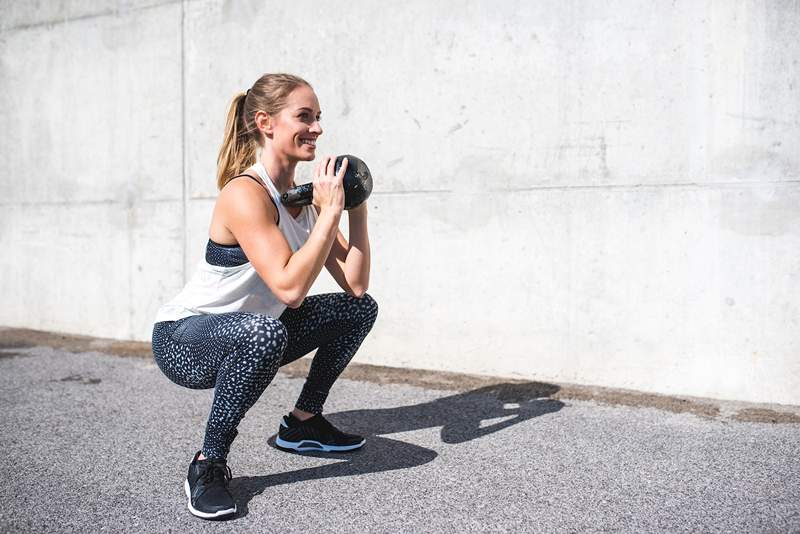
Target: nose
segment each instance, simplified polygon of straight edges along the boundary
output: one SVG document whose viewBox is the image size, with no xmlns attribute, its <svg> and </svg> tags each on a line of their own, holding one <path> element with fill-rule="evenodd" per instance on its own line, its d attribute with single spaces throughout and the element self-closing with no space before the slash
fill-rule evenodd
<svg viewBox="0 0 800 534">
<path fill-rule="evenodd" d="M 314 121 L 314 122 L 309 129 L 310 132 L 315 134 L 320 136 L 323 132 L 321 125 L 319 121 Z"/>
</svg>

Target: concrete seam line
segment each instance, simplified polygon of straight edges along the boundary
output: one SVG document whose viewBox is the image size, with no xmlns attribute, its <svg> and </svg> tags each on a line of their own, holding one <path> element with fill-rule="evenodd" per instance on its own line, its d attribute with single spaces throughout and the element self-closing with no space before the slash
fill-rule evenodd
<svg viewBox="0 0 800 534">
<path fill-rule="evenodd" d="M 676 413 L 690 413 L 702 418 L 762 423 L 800 424 L 800 406 L 766 404 L 685 396 L 674 396 L 608 387 L 546 382 L 528 379 L 474 375 L 463 373 L 390 367 L 353 362 L 341 374 L 342 379 L 371 383 L 405 385 L 435 390 L 468 392 L 479 389 L 494 392 L 500 396 L 515 391 L 529 396 L 534 393 L 540 399 L 588 401 L 611 406 L 624 406 L 655 409 Z M 125 357 L 152 358 L 151 344 L 147 342 L 117 340 L 20 328 L 0 327 L 0 361 L 5 357 L 25 357 L 18 349 L 46 346 L 74 353 L 93 352 Z M 304 378 L 308 371 L 311 358 L 305 357 L 279 369 L 281 373 L 291 378 Z"/>
</svg>

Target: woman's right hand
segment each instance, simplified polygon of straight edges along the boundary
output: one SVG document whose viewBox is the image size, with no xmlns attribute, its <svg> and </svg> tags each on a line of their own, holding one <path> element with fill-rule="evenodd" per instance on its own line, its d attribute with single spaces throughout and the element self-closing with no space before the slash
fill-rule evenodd
<svg viewBox="0 0 800 534">
<path fill-rule="evenodd" d="M 348 163 L 347 159 L 345 158 L 337 174 L 334 171 L 336 158 L 331 156 L 326 156 L 320 162 L 314 170 L 313 181 L 313 195 L 312 204 L 319 209 L 320 212 L 329 211 L 339 216 L 344 208 L 344 198 L 343 179 Z"/>
</svg>

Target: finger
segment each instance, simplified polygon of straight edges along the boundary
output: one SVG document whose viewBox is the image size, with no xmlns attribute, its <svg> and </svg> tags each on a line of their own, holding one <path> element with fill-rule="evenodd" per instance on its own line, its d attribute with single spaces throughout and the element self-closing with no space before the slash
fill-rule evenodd
<svg viewBox="0 0 800 534">
<path fill-rule="evenodd" d="M 319 177 L 323 179 L 326 174 L 327 164 L 327 157 L 323 157 L 319 165 Z"/>
<path fill-rule="evenodd" d="M 343 180 L 343 178 L 347 169 L 348 165 L 348 159 L 345 157 L 343 160 L 338 173 L 336 175 L 338 179 Z"/>
<path fill-rule="evenodd" d="M 335 171 L 334 173 L 335 165 L 335 158 L 331 156 L 328 156 L 327 166 L 326 170 L 326 174 L 332 177 L 335 176 Z"/>
</svg>

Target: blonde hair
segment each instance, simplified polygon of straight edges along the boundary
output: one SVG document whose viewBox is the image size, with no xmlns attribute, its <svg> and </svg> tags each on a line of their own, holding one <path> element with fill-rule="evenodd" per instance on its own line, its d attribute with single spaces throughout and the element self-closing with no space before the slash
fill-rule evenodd
<svg viewBox="0 0 800 534">
<path fill-rule="evenodd" d="M 233 99 L 229 107 L 226 123 L 223 143 L 219 151 L 217 162 L 217 184 L 220 191 L 229 180 L 238 175 L 256 162 L 256 154 L 258 147 L 263 145 L 264 139 L 258 130 L 254 119 L 256 111 L 263 111 L 271 115 L 278 114 L 285 106 L 287 97 L 296 88 L 303 85 L 311 87 L 309 83 L 297 76 L 279 73 L 280 74 L 263 74 L 247 92 L 238 93 Z"/>
</svg>

